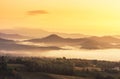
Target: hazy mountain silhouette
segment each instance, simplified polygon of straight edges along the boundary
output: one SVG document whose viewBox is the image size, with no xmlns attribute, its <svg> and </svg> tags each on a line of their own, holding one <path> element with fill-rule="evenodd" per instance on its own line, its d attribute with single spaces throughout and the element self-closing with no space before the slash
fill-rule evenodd
<svg viewBox="0 0 120 79">
<path fill-rule="evenodd" d="M 28 36 L 33 37 L 31 38 L 33 39 L 29 38 L 27 38 L 31 40 L 24 40 L 27 42 L 37 43 L 41 43 L 50 44 L 47 46 L 58 46 L 56 47 L 61 46 L 69 45 L 74 46 L 80 46 L 81 48 L 88 49 L 96 49 L 111 48 L 120 48 L 120 40 L 119 36 L 102 36 L 100 37 L 96 36 L 92 36 L 80 34 L 69 34 L 65 33 L 51 32 L 46 31 L 39 29 L 33 29 L 24 28 L 20 29 L 6 29 L 0 30 L 1 34 L 0 32 L 0 36 L 2 38 L 7 38 L 5 39 L 12 38 L 24 38 L 25 36 L 25 39 L 27 35 Z M 36 38 L 37 39 L 34 39 L 32 38 Z M 47 37 L 44 37 L 45 36 Z"/>
<path fill-rule="evenodd" d="M 50 35 L 44 38 L 41 39 L 44 40 L 49 40 L 47 39 L 52 40 L 54 40 L 52 39 L 57 40 L 61 40 L 65 39 L 55 34 L 51 34 L 53 35 Z"/>
<path fill-rule="evenodd" d="M 18 34 L 14 34 L 4 33 L 0 33 L 0 37 L 2 38 L 11 39 L 24 39 L 29 38 L 29 37 Z"/>
<path fill-rule="evenodd" d="M 32 50 L 30 51 L 37 50 L 42 51 L 55 50 L 60 50 L 61 48 L 54 46 L 47 46 L 45 47 L 41 46 L 27 45 L 17 44 L 15 41 L 9 40 L 4 39 L 0 38 L 0 50 L 8 50 L 12 51 L 17 50 L 25 51 L 28 50 L 26 51 Z"/>
<path fill-rule="evenodd" d="M 1 38 L 0 39 L 0 43 L 15 43 L 13 40 L 9 40 Z"/>
<path fill-rule="evenodd" d="M 120 43 L 120 39 L 118 38 L 113 37 L 115 36 L 104 36 L 100 37 L 94 36 L 89 38 L 91 39 L 101 41 L 111 43 Z"/>
<path fill-rule="evenodd" d="M 55 32 L 51 32 L 39 29 L 35 29 L 25 28 L 20 28 L 16 29 L 0 29 L 0 32 L 5 33 L 9 33 L 18 34 L 22 35 L 20 34 L 27 36 L 37 38 L 38 37 L 42 37 L 47 36 L 51 34 L 56 34 L 63 37 L 68 38 L 78 38 L 91 37 L 88 35 L 80 34 L 76 34 L 72 33 L 74 34 L 63 33 Z"/>
<path fill-rule="evenodd" d="M 100 49 L 111 48 L 113 46 L 111 44 L 104 42 L 96 40 L 89 39 L 87 40 L 82 43 L 81 44 L 82 47 L 80 48 L 89 49 Z"/>
<path fill-rule="evenodd" d="M 51 34 L 53 35 L 50 35 L 46 37 L 35 39 L 28 40 L 26 41 L 37 42 L 53 42 L 51 43 L 56 42 L 65 42 L 66 39 L 59 36 L 55 34 Z"/>
<path fill-rule="evenodd" d="M 77 39 L 73 38 L 75 39 L 71 38 L 64 38 L 54 34 L 51 35 L 47 36 L 47 37 L 35 39 L 27 40 L 28 42 L 41 43 L 47 43 L 45 44 L 51 43 L 51 45 L 57 45 L 55 44 L 66 45 L 78 45 L 82 47 L 80 48 L 89 49 L 99 49 L 114 48 L 120 48 L 120 44 L 117 43 L 120 43 L 120 39 L 112 37 L 113 36 L 108 36 L 98 37 L 96 36 L 84 38 L 75 38 Z"/>
<path fill-rule="evenodd" d="M 52 34 L 42 38 L 37 38 L 37 39 L 30 39 L 30 40 L 26 40 L 27 42 L 33 42 L 33 43 L 45 43 L 45 44 L 53 45 L 53 46 L 65 46 L 65 45 L 72 45 L 72 46 L 78 44 L 79 45 L 82 41 L 85 41 L 85 39 L 83 38 L 82 39 L 64 38 L 59 36 L 55 34 Z M 81 40 L 82 40 L 82 41 Z"/>
</svg>

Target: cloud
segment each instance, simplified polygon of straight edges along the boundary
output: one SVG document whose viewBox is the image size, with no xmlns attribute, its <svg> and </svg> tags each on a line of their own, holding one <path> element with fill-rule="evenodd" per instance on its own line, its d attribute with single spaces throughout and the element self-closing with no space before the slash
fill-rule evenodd
<svg viewBox="0 0 120 79">
<path fill-rule="evenodd" d="M 34 10 L 32 11 L 28 11 L 27 14 L 29 15 L 33 15 L 44 14 L 48 14 L 48 12 L 44 10 Z"/>
</svg>

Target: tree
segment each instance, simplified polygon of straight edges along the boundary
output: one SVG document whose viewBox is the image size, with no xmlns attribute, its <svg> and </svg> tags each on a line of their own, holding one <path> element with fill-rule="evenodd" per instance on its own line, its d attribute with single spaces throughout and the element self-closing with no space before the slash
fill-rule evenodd
<svg viewBox="0 0 120 79">
<path fill-rule="evenodd" d="M 2 71 L 6 71 L 7 69 L 7 62 L 5 57 L 3 55 L 1 58 L 0 66 L 1 64 L 1 69 Z"/>
</svg>

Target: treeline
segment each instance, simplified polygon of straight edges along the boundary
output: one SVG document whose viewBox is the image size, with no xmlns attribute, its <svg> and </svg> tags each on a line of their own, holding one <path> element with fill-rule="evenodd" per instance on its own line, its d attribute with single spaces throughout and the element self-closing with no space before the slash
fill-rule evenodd
<svg viewBox="0 0 120 79">
<path fill-rule="evenodd" d="M 76 67 L 94 67 L 94 66 L 102 69 L 103 70 L 108 70 L 115 67 L 120 67 L 120 62 L 117 62 L 105 61 L 91 60 L 75 59 L 71 59 L 70 61 L 74 63 Z"/>
<path fill-rule="evenodd" d="M 48 59 L 46 58 L 42 59 L 38 58 L 40 59 L 34 58 L 30 59 L 25 61 L 25 66 L 27 66 L 27 71 L 32 72 L 40 72 L 53 73 L 58 74 L 69 75 L 73 75 L 74 69 L 73 62 L 72 64 L 69 60 L 63 59 Z"/>
<path fill-rule="evenodd" d="M 4 56 L 6 57 L 1 56 L 0 59 L 0 73 L 4 73 L 2 72 L 5 71 L 9 73 L 17 71 L 24 72 L 41 72 L 57 74 L 67 75 L 71 75 L 84 77 L 94 77 L 96 79 L 117 79 L 113 77 L 108 75 L 109 76 L 104 76 L 104 74 L 108 74 L 110 73 L 115 74 L 117 73 L 112 71 L 109 69 L 116 67 L 120 67 L 120 62 L 114 62 L 104 61 L 90 60 L 74 59 L 66 59 L 65 57 L 61 58 L 45 58 L 29 57 L 14 57 Z M 92 68 L 96 67 L 100 68 L 105 71 L 89 71 L 88 69 L 84 70 L 84 68 L 82 71 L 78 69 L 79 70 L 75 70 L 76 67 L 81 68 L 88 67 L 92 67 Z M 103 75 L 96 75 L 100 73 Z M 13 67 L 9 66 L 12 64 Z M 120 73 L 119 71 L 118 73 Z"/>
<path fill-rule="evenodd" d="M 68 60 L 65 58 L 59 58 L 55 59 L 49 58 L 43 58 L 29 57 L 4 57 L 4 63 L 6 63 L 1 65 L 0 63 L 0 67 L 3 66 L 1 67 L 6 67 L 8 63 L 9 64 L 14 64 L 13 66 L 17 65 L 17 66 L 21 67 L 18 65 L 24 65 L 24 69 L 19 70 L 21 69 L 17 67 L 13 68 L 15 67 L 10 68 L 9 66 L 5 69 L 13 69 L 21 71 L 21 70 L 29 72 L 39 72 L 52 73 L 56 74 L 69 75 L 73 75 L 74 71 L 74 67 L 73 63 L 70 62 L 70 60 Z M 2 58 L 1 56 L 0 58 Z"/>
</svg>

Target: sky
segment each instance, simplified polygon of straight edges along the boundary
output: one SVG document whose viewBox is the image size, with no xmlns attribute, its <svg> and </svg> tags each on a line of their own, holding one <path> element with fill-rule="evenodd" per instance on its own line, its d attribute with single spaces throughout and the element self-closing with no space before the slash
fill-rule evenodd
<svg viewBox="0 0 120 79">
<path fill-rule="evenodd" d="M 0 0 L 0 29 L 19 28 L 25 28 L 42 29 L 48 31 L 54 32 L 73 33 L 79 33 L 93 35 L 120 35 L 120 0 Z"/>
</svg>

